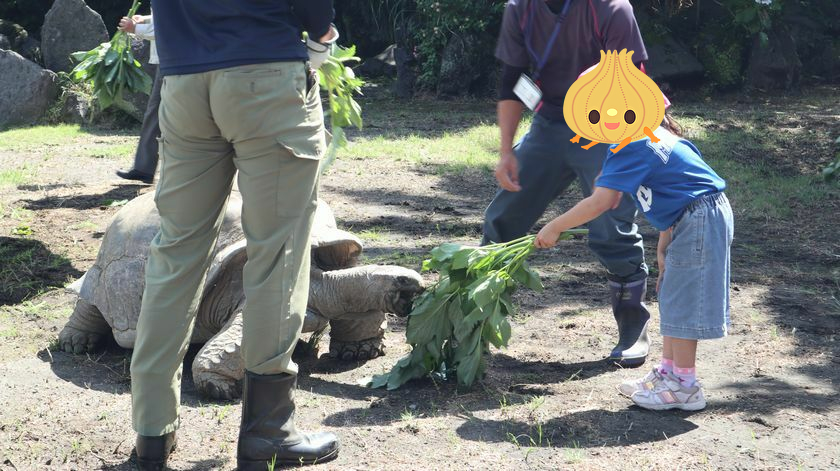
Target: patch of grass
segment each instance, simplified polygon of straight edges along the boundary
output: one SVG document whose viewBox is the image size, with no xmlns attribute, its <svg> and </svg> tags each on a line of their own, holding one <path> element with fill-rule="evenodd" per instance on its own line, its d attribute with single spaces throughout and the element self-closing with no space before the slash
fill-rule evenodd
<svg viewBox="0 0 840 471">
<path fill-rule="evenodd" d="M 12 339 L 20 336 L 20 334 L 16 327 L 13 326 L 0 330 L 0 338 Z"/>
<path fill-rule="evenodd" d="M 20 304 L 17 308 L 24 316 L 32 318 L 39 318 L 51 320 L 64 319 L 68 318 L 72 312 L 72 309 L 68 307 L 59 308 L 45 301 L 27 300 Z"/>
<path fill-rule="evenodd" d="M 373 264 L 396 265 L 407 267 L 418 267 L 422 263 L 423 257 L 417 254 L 405 252 L 395 251 L 384 254 L 373 256 L 362 255 L 362 259 L 365 264 Z"/>
<path fill-rule="evenodd" d="M 17 186 L 27 184 L 31 182 L 33 175 L 32 171 L 26 166 L 20 167 L 21 168 L 0 171 L 0 187 L 9 186 Z M 0 147 L 2 147 L 1 143 Z"/>
<path fill-rule="evenodd" d="M 446 132 L 439 136 L 427 137 L 414 134 L 403 136 L 384 135 L 372 137 L 358 137 L 352 140 L 344 152 L 356 159 L 379 159 L 383 158 L 409 162 L 419 165 L 430 166 L 436 174 L 461 174 L 469 170 L 476 170 L 490 172 L 495 166 L 498 159 L 499 131 L 495 125 L 487 124 L 480 124 L 462 131 Z"/>
<path fill-rule="evenodd" d="M 19 151 L 36 150 L 45 146 L 57 146 L 67 144 L 68 142 L 81 139 L 85 137 L 87 133 L 83 131 L 79 125 L 64 124 L 56 126 L 39 126 L 24 128 L 18 128 L 0 132 L 0 148 L 13 151 Z"/>
<path fill-rule="evenodd" d="M 23 208 L 16 207 L 11 210 L 10 215 L 11 219 L 22 222 L 27 222 L 31 221 L 34 217 L 34 211 Z"/>
<path fill-rule="evenodd" d="M 365 241 L 380 241 L 385 239 L 388 233 L 387 229 L 385 227 L 377 226 L 373 226 L 356 234 L 359 238 Z"/>
<path fill-rule="evenodd" d="M 24 236 L 28 236 L 33 234 L 34 232 L 29 225 L 25 224 L 20 224 L 11 231 L 12 235 Z"/>
<path fill-rule="evenodd" d="M 777 147 L 779 137 L 771 134 L 751 121 L 739 126 L 730 126 L 716 130 L 712 121 L 695 117 L 689 117 L 679 120 L 687 129 L 687 138 L 696 143 L 704 158 L 720 176 L 727 181 L 726 193 L 730 196 L 735 212 L 773 219 L 788 219 L 796 214 L 797 206 L 814 207 L 840 193 L 837 187 L 823 181 L 820 175 L 796 172 L 783 168 L 772 159 L 766 157 L 781 150 Z M 803 146 L 810 145 L 809 136 L 786 135 L 784 139 L 790 139 Z M 758 116 L 752 116 L 754 120 L 759 121 Z"/>
<path fill-rule="evenodd" d="M 80 155 L 106 159 L 121 159 L 131 157 L 136 149 L 136 145 L 132 143 L 121 143 L 117 144 L 99 145 L 89 149 L 85 149 Z"/>
<path fill-rule="evenodd" d="M 70 226 L 70 229 L 77 230 L 81 230 L 92 231 L 98 229 L 98 225 L 89 220 L 86 220 L 79 223 Z"/>
<path fill-rule="evenodd" d="M 221 424 L 229 413 L 231 409 L 231 404 L 227 404 L 220 407 L 215 407 L 215 412 L 217 423 Z"/>
<path fill-rule="evenodd" d="M 576 441 L 573 440 L 570 444 L 570 446 L 564 449 L 564 456 L 566 463 L 570 464 L 574 464 L 579 463 L 583 460 L 585 454 L 584 450 L 580 448 L 580 444 Z"/>
</svg>

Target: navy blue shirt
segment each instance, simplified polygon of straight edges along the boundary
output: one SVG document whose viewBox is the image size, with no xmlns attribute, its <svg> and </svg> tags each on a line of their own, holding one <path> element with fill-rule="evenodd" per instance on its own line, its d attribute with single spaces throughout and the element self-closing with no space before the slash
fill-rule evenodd
<svg viewBox="0 0 840 471">
<path fill-rule="evenodd" d="M 331 0 L 152 0 L 154 15 L 156 42 L 160 63 L 159 70 L 162 75 L 191 74 L 241 65 L 287 61 L 305 61 L 308 57 L 306 49 L 301 40 L 302 31 L 306 31 L 314 38 L 319 38 L 327 33 L 334 16 Z"/>
<path fill-rule="evenodd" d="M 596 186 L 605 187 L 630 194 L 638 207 L 653 226 L 662 231 L 666 230 L 674 224 L 688 204 L 703 195 L 722 191 L 726 188 L 726 184 L 703 159 L 699 151 L 690 141 L 678 137 L 661 127 L 653 133 L 661 140 L 657 144 L 646 138 L 632 142 L 615 154 L 609 151 L 603 167 L 601 176 L 596 180 Z M 609 148 L 616 148 L 615 144 Z"/>
</svg>

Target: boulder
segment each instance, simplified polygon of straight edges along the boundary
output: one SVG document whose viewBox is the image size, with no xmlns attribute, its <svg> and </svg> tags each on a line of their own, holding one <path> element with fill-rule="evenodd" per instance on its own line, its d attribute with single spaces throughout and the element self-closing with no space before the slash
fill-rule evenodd
<svg viewBox="0 0 840 471">
<path fill-rule="evenodd" d="M 397 70 L 394 51 L 397 45 L 390 45 L 384 51 L 377 55 L 366 60 L 355 69 L 360 76 L 367 78 L 382 77 L 396 77 Z"/>
<path fill-rule="evenodd" d="M 476 73 L 481 68 L 471 62 L 473 54 L 472 48 L 473 42 L 469 37 L 452 34 L 441 56 L 441 63 L 438 81 L 438 95 L 443 97 L 460 96 L 467 94 L 473 81 L 477 78 Z"/>
<path fill-rule="evenodd" d="M 645 65 L 646 71 L 651 78 L 657 82 L 702 78 L 705 71 L 702 65 L 686 46 L 676 40 L 672 35 L 668 34 L 659 40 L 645 44 L 649 59 Z"/>
<path fill-rule="evenodd" d="M 62 105 L 60 118 L 61 122 L 65 123 L 86 124 L 90 118 L 91 108 L 91 101 L 89 97 L 80 93 L 67 91 Z"/>
<path fill-rule="evenodd" d="M 417 79 L 417 60 L 412 50 L 401 46 L 397 46 L 394 51 L 397 78 L 394 87 L 395 94 L 398 98 L 405 99 L 412 98 Z"/>
<path fill-rule="evenodd" d="M 20 55 L 12 51 L 0 50 L 0 129 L 14 125 L 25 125 L 32 124 L 40 118 L 54 101 L 59 91 L 55 74 L 24 58 Z"/>
<path fill-rule="evenodd" d="M 29 35 L 27 31 L 19 25 L 5 20 L 0 19 L 0 38 L 4 37 L 8 40 L 8 45 L 1 38 L 0 41 L 0 49 L 12 50 L 29 60 L 42 65 L 40 50 L 40 43 Z"/>
<path fill-rule="evenodd" d="M 5 35 L 1 34 L 0 35 L 0 50 L 11 50 L 12 46 L 10 41 Z"/>
<path fill-rule="evenodd" d="M 32 37 L 27 37 L 19 43 L 21 44 L 14 50 L 25 58 L 40 65 L 43 65 L 43 60 L 40 47 L 40 42 Z"/>
<path fill-rule="evenodd" d="M 74 52 L 91 50 L 100 44 L 109 40 L 108 33 L 100 15 L 88 7 L 83 0 L 56 0 L 46 15 L 41 34 L 41 47 L 45 67 L 56 72 L 62 71 L 67 72 L 73 68 L 69 55 Z"/>
<path fill-rule="evenodd" d="M 746 78 L 749 87 L 763 90 L 774 89 L 788 90 L 798 86 L 802 68 L 802 64 L 799 58 L 794 39 L 789 30 L 783 27 L 778 27 L 768 33 L 768 40 L 766 44 L 762 44 L 758 36 L 754 38 L 748 61 Z"/>
<path fill-rule="evenodd" d="M 0 19 L 0 35 L 4 36 L 9 43 L 9 47 L 0 47 L 1 49 L 14 50 L 19 46 L 21 41 L 28 37 L 28 34 L 24 28 L 17 24 L 7 20 Z"/>
</svg>

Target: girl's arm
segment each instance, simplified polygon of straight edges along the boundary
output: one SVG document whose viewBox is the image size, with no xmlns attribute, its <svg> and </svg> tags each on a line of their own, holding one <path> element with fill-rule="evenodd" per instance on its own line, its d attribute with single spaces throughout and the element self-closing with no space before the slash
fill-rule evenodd
<svg viewBox="0 0 840 471">
<path fill-rule="evenodd" d="M 671 229 L 660 232 L 657 249 L 657 253 L 658 271 L 659 271 L 656 288 L 656 291 L 659 292 L 660 284 L 663 278 L 665 267 L 665 262 L 666 250 L 671 241 Z"/>
<path fill-rule="evenodd" d="M 616 206 L 621 197 L 621 192 L 603 187 L 596 187 L 592 195 L 582 200 L 570 210 L 548 223 L 538 234 L 535 241 L 535 245 L 540 248 L 548 248 L 554 246 L 561 233 L 567 230 L 587 223 Z"/>
</svg>

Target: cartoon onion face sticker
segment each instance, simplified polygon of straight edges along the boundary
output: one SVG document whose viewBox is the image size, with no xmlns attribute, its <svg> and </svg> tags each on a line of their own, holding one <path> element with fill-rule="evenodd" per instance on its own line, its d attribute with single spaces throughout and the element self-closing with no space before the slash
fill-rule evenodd
<svg viewBox="0 0 840 471">
<path fill-rule="evenodd" d="M 582 137 L 593 141 L 582 148 L 588 149 L 598 143 L 622 143 L 612 151 L 617 152 L 628 143 L 649 136 L 654 142 L 658 141 L 651 131 L 660 125 L 664 117 L 665 107 L 662 93 L 655 83 L 635 66 L 631 60 L 633 52 L 625 49 L 620 52 L 616 51 L 601 51 L 600 63 L 591 71 L 579 77 L 571 86 L 565 97 L 563 112 L 565 120 L 576 135 L 571 141 L 577 143 Z"/>
</svg>

